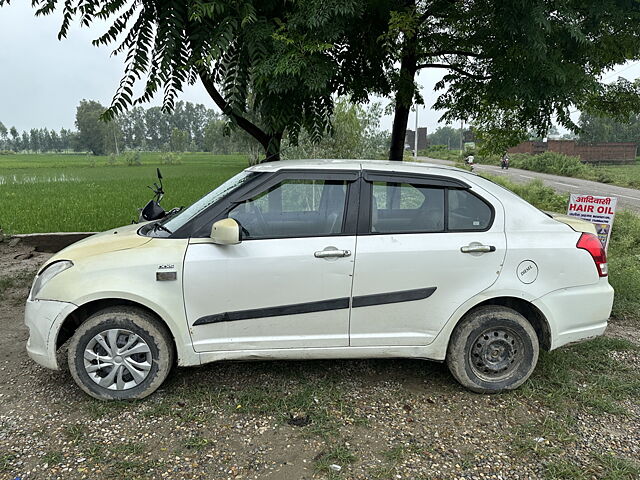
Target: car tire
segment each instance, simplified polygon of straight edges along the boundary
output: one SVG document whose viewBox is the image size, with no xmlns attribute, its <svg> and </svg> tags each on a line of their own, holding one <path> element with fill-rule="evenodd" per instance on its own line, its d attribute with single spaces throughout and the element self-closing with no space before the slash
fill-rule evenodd
<svg viewBox="0 0 640 480">
<path fill-rule="evenodd" d="M 94 314 L 81 324 L 69 342 L 68 363 L 72 377 L 84 392 L 95 398 L 102 400 L 130 400 L 141 399 L 153 393 L 165 380 L 174 362 L 174 348 L 171 336 L 165 327 L 154 317 L 143 310 L 132 307 L 123 306 L 105 309 Z"/>
<path fill-rule="evenodd" d="M 453 331 L 448 347 L 446 361 L 451 372 L 458 382 L 473 392 L 487 394 L 516 389 L 527 380 L 535 368 L 539 353 L 539 342 L 535 331 L 527 319 L 513 309 L 500 306 L 484 306 L 476 309 L 465 316 Z"/>
</svg>

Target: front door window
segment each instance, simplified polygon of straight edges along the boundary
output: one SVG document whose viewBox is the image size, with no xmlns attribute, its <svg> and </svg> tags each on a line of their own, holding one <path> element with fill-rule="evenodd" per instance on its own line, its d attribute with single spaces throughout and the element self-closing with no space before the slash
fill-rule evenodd
<svg viewBox="0 0 640 480">
<path fill-rule="evenodd" d="M 288 179 L 278 184 L 233 208 L 229 213 L 229 217 L 234 219 L 243 227 L 243 239 L 257 239 L 330 236 L 341 233 L 344 219 L 347 182 L 343 180 L 310 180 Z"/>
</svg>

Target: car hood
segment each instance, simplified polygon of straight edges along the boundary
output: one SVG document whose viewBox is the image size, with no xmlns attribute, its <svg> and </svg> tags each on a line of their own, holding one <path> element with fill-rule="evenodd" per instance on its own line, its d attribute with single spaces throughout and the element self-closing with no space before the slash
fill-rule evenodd
<svg viewBox="0 0 640 480">
<path fill-rule="evenodd" d="M 132 224 L 93 235 L 77 242 L 65 248 L 53 256 L 43 265 L 43 269 L 48 265 L 59 260 L 68 260 L 75 261 L 84 258 L 114 251 L 123 250 L 139 247 L 149 242 L 152 238 L 139 235 L 137 233 L 141 225 L 139 224 Z"/>
</svg>

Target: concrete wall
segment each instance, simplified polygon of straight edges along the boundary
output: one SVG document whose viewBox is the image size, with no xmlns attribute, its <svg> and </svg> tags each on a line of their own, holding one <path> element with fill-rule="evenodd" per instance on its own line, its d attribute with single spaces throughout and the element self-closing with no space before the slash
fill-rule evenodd
<svg viewBox="0 0 640 480">
<path fill-rule="evenodd" d="M 539 154 L 547 151 L 559 153 L 571 156 L 576 156 L 580 158 L 582 162 L 597 164 L 601 163 L 608 164 L 620 164 L 635 163 L 637 152 L 637 146 L 634 142 L 618 143 L 598 143 L 590 144 L 567 140 L 550 140 L 547 142 L 538 142 L 530 141 L 524 142 L 508 150 L 509 153 L 520 153 Z"/>
</svg>

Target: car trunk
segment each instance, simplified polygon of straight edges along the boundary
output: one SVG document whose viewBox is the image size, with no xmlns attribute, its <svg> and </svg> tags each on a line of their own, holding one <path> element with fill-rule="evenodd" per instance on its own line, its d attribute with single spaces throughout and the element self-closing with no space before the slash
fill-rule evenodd
<svg viewBox="0 0 640 480">
<path fill-rule="evenodd" d="M 557 221 L 565 224 L 569 226 L 574 230 L 578 232 L 592 233 L 596 235 L 595 225 L 587 221 L 574 217 L 568 215 L 545 211 L 545 213 L 552 218 Z"/>
</svg>

